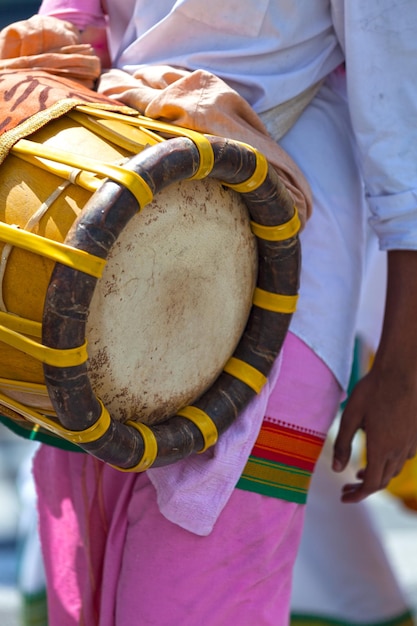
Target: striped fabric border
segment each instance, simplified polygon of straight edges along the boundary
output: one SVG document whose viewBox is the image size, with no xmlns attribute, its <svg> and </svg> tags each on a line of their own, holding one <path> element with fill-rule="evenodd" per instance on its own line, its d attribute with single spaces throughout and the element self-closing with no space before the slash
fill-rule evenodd
<svg viewBox="0 0 417 626">
<path fill-rule="evenodd" d="M 43 443 L 66 450 L 85 454 L 85 451 L 77 445 L 70 442 L 60 437 L 54 435 L 42 429 L 36 430 L 35 425 L 22 418 L 19 422 L 18 416 L 15 418 L 11 418 L 0 413 L 0 424 L 2 424 L 8 428 L 17 435 L 22 437 L 31 441 L 37 441 Z M 5 407 L 0 407 L 0 411 L 4 411 Z"/>
<path fill-rule="evenodd" d="M 241 477 L 236 486 L 237 488 L 302 504 L 306 502 L 309 485 L 314 467 L 324 444 L 325 436 L 319 433 L 307 432 L 287 424 L 274 423 L 264 420 L 259 434 Z"/>
</svg>

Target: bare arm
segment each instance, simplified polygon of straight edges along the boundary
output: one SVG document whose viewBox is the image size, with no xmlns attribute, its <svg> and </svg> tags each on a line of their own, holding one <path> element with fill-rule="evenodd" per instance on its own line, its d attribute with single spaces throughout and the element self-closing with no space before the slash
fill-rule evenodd
<svg viewBox="0 0 417 626">
<path fill-rule="evenodd" d="M 366 467 L 358 473 L 358 482 L 344 486 L 342 497 L 344 502 L 357 502 L 378 490 L 386 487 L 391 478 L 399 473 L 405 461 L 415 455 L 417 450 L 417 251 L 396 250 L 388 252 L 388 277 L 384 324 L 380 342 L 371 371 L 356 386 L 342 416 L 341 423 L 334 447 L 333 470 L 342 472 L 350 458 L 353 435 L 361 428 L 365 430 L 367 459 Z"/>
</svg>

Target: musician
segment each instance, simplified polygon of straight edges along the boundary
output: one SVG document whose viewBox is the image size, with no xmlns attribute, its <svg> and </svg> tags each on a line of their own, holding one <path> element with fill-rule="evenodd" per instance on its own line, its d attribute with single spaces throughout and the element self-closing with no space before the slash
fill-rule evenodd
<svg viewBox="0 0 417 626">
<path fill-rule="evenodd" d="M 214 452 L 138 475 L 124 475 L 89 456 L 42 446 L 35 463 L 41 530 L 48 584 L 51 626 L 148 624 L 221 626 L 235 622 L 245 626 L 288 625 L 292 570 L 300 539 L 309 479 L 348 382 L 365 247 L 365 225 L 368 218 L 383 249 L 388 251 L 388 289 L 383 332 L 372 370 L 357 386 L 346 407 L 334 447 L 333 468 L 337 473 L 348 465 L 354 434 L 362 427 L 367 435 L 367 460 L 356 481 L 343 487 L 341 498 L 346 503 L 357 502 L 385 486 L 417 448 L 417 290 L 417 189 L 417 131 L 416 44 L 417 8 L 413 0 L 328 1 L 256 0 L 201 0 L 119 1 L 44 0 L 39 13 L 76 24 L 82 41 L 90 38 L 105 63 L 97 89 L 146 113 L 157 115 L 160 95 L 188 72 L 213 74 L 241 95 L 308 179 L 313 195 L 313 212 L 301 235 L 303 262 L 299 304 L 270 382 L 265 411 L 253 410 L 252 427 L 242 436 L 239 419 Z M 100 35 L 106 32 L 108 55 Z"/>
</svg>

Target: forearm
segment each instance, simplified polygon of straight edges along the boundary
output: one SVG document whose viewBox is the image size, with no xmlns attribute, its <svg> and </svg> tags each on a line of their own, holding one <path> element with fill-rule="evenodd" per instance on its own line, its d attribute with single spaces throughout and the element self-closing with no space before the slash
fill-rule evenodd
<svg viewBox="0 0 417 626">
<path fill-rule="evenodd" d="M 371 371 L 356 385 L 343 413 L 338 435 L 335 442 L 333 468 L 337 471 L 343 470 L 349 461 L 353 438 L 358 429 L 363 429 L 366 436 L 366 467 L 358 473 L 358 482 L 344 486 L 342 499 L 347 502 L 355 502 L 387 486 L 390 480 L 400 472 L 406 460 L 416 454 L 417 440 L 417 251 L 398 251 L 388 252 L 388 275 L 385 314 L 381 339 Z"/>
<path fill-rule="evenodd" d="M 389 371 L 393 375 L 404 377 L 404 382 L 408 381 L 417 384 L 417 251 L 405 250 L 393 250 L 388 253 L 388 265 L 387 288 L 383 329 L 378 349 L 375 356 L 374 367 L 380 372 Z"/>
</svg>

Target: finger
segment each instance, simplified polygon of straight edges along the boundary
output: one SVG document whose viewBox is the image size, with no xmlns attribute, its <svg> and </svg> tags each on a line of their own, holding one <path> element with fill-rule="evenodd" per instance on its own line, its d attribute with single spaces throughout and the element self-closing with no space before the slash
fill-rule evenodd
<svg viewBox="0 0 417 626">
<path fill-rule="evenodd" d="M 368 463 L 367 467 L 358 471 L 357 476 L 362 482 L 347 484 L 342 488 L 342 502 L 358 502 L 362 500 L 376 492 L 386 488 L 393 477 L 399 473 L 399 466 L 397 462 L 392 460 L 387 460 L 384 464 L 379 461 L 375 463 Z"/>
<path fill-rule="evenodd" d="M 359 480 L 363 481 L 365 473 L 365 468 L 361 468 L 356 474 L 356 478 Z"/>
<path fill-rule="evenodd" d="M 397 462 L 391 461 L 387 461 L 382 475 L 381 482 L 379 489 L 385 489 L 388 485 L 392 478 L 396 476 L 401 472 L 402 464 Z"/>
<path fill-rule="evenodd" d="M 351 503 L 356 502 L 362 499 L 360 492 L 361 486 L 362 488 L 362 483 L 353 483 L 345 484 L 342 489 L 341 501 L 345 503 Z"/>
<path fill-rule="evenodd" d="M 414 445 L 410 450 L 407 455 L 407 459 L 411 459 L 415 457 L 416 455 L 416 449 Z"/>
<path fill-rule="evenodd" d="M 346 467 L 351 456 L 353 438 L 360 426 L 362 421 L 359 411 L 355 411 L 354 404 L 348 403 L 342 415 L 337 436 L 336 437 L 333 447 L 333 458 L 332 467 L 334 471 L 339 472 L 343 471 Z"/>
</svg>

